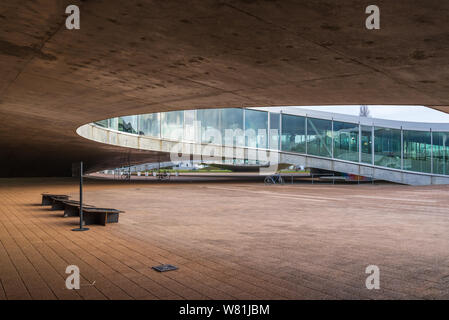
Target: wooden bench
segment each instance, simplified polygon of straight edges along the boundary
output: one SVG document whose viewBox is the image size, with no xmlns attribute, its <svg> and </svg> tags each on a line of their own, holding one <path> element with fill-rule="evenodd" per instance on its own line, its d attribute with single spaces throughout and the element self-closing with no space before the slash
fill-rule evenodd
<svg viewBox="0 0 449 320">
<path fill-rule="evenodd" d="M 80 206 L 79 201 L 69 200 L 65 201 L 63 201 L 64 207 L 64 212 L 63 216 L 66 217 L 75 217 L 79 216 L 79 210 Z M 86 204 L 83 204 L 83 208 L 93 208 L 94 206 Z"/>
<path fill-rule="evenodd" d="M 58 194 L 53 194 L 43 193 L 42 196 L 42 206 L 49 205 L 53 205 L 54 198 L 55 199 L 59 199 L 68 200 L 70 196 L 66 195 Z"/>
<path fill-rule="evenodd" d="M 83 206 L 83 215 L 84 219 L 83 223 L 84 225 L 95 224 L 99 224 L 104 226 L 108 223 L 118 223 L 119 218 L 119 214 L 124 212 L 116 209 L 108 208 L 102 208 L 90 207 L 84 208 Z"/>
<path fill-rule="evenodd" d="M 64 210 L 65 208 L 65 202 L 70 202 L 75 203 L 79 201 L 74 200 L 70 200 L 65 198 L 61 198 L 53 197 L 52 200 L 51 209 L 49 209 L 53 211 L 58 210 Z"/>
</svg>

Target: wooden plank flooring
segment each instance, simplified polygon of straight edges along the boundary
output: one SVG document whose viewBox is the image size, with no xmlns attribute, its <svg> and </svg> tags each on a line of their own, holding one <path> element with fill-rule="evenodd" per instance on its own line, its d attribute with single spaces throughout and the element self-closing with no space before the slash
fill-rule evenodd
<svg viewBox="0 0 449 320">
<path fill-rule="evenodd" d="M 77 218 L 62 218 L 62 211 L 53 211 L 39 205 L 42 192 L 65 193 L 77 198 L 77 181 L 70 179 L 0 179 L 0 299 L 397 299 L 449 299 L 449 186 L 414 187 L 395 185 L 301 185 L 266 186 L 261 183 L 238 182 L 218 183 L 147 183 L 143 181 L 128 183 L 108 181 L 86 181 L 85 200 L 89 204 L 126 210 L 117 225 L 93 226 L 89 232 L 71 232 L 77 224 Z M 371 264 L 378 265 L 381 271 L 381 290 L 367 290 L 365 286 L 365 267 Z M 81 290 L 65 289 L 65 270 L 68 265 L 77 265 L 81 272 Z M 178 265 L 179 271 L 163 273 L 154 272 L 150 267 L 163 263 Z"/>
</svg>

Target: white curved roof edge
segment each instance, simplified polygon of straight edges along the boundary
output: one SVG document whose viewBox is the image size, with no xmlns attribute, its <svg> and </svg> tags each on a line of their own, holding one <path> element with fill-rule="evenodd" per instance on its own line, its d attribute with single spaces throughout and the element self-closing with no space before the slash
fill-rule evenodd
<svg viewBox="0 0 449 320">
<path fill-rule="evenodd" d="M 272 107 L 249 107 L 245 109 L 259 110 L 264 111 L 309 117 L 323 119 L 354 123 L 360 123 L 361 125 L 385 127 L 399 129 L 425 131 L 438 131 L 449 132 L 449 123 L 433 123 L 415 122 L 391 120 L 367 117 L 363 117 L 338 113 L 327 112 L 307 109 L 301 106 L 274 106 Z"/>
</svg>

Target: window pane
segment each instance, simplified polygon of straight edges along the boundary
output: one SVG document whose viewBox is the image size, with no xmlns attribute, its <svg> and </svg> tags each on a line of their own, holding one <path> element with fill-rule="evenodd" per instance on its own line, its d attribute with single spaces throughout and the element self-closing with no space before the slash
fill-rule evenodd
<svg viewBox="0 0 449 320">
<path fill-rule="evenodd" d="M 399 129 L 395 129 L 375 127 L 375 138 L 374 142 L 375 146 L 375 165 L 394 168 L 399 169 L 401 168 L 401 132 Z"/>
<path fill-rule="evenodd" d="M 118 130 L 124 132 L 136 134 L 138 133 L 137 128 L 138 130 L 138 125 L 137 116 L 125 116 L 123 117 L 119 117 L 118 120 Z"/>
<path fill-rule="evenodd" d="M 351 161 L 358 162 L 359 160 L 359 155 L 358 151 L 359 147 L 359 128 L 358 124 L 347 123 L 343 122 L 334 121 L 334 158 Z"/>
<path fill-rule="evenodd" d="M 332 157 L 332 121 L 328 120 L 308 118 L 307 129 L 307 153 L 312 155 L 316 155 L 326 157 Z"/>
<path fill-rule="evenodd" d="M 361 126 L 361 162 L 366 163 L 372 164 L 372 127 L 370 126 Z"/>
<path fill-rule="evenodd" d="M 197 111 L 197 117 L 200 122 L 201 128 L 201 143 L 209 143 L 220 144 L 222 143 L 220 123 L 220 109 L 201 109 Z"/>
<path fill-rule="evenodd" d="M 244 146 L 243 118 L 243 109 L 237 108 L 226 108 L 221 110 L 221 132 L 222 136 L 223 144 L 231 146 Z"/>
<path fill-rule="evenodd" d="M 147 136 L 159 137 L 160 133 L 160 124 L 159 120 L 160 118 L 160 114 L 158 113 L 154 113 L 150 114 L 144 114 L 139 116 L 139 134 Z"/>
<path fill-rule="evenodd" d="M 183 137 L 184 141 L 195 141 L 195 129 L 194 125 L 196 110 L 187 110 L 185 111 L 184 112 L 184 135 Z"/>
<path fill-rule="evenodd" d="M 120 118 L 112 118 L 110 119 L 109 120 L 109 128 L 114 130 L 118 130 L 118 119 Z"/>
<path fill-rule="evenodd" d="M 433 172 L 437 174 L 444 174 L 449 175 L 449 132 L 433 132 Z"/>
<path fill-rule="evenodd" d="M 269 147 L 270 149 L 279 150 L 280 132 L 280 114 L 278 113 L 269 113 L 270 121 L 269 142 Z"/>
<path fill-rule="evenodd" d="M 99 126 L 106 128 L 108 128 L 108 121 L 107 119 L 105 120 L 96 121 L 95 124 L 97 124 Z"/>
<path fill-rule="evenodd" d="M 173 111 L 171 112 L 165 112 L 161 113 L 161 129 L 162 137 L 168 139 L 181 141 L 183 134 L 183 119 L 184 111 Z"/>
<path fill-rule="evenodd" d="M 420 131 L 415 131 L 403 130 L 403 144 L 404 152 L 403 169 L 406 170 L 431 173 L 431 139 L 430 132 Z"/>
<path fill-rule="evenodd" d="M 245 126 L 246 146 L 253 147 L 263 148 L 267 148 L 268 120 L 268 112 L 247 109 L 245 112 Z"/>
<path fill-rule="evenodd" d="M 281 147 L 283 151 L 287 151 L 301 153 L 306 153 L 306 142 L 305 121 L 305 117 L 283 114 L 281 114 L 282 127 L 281 138 Z"/>
</svg>

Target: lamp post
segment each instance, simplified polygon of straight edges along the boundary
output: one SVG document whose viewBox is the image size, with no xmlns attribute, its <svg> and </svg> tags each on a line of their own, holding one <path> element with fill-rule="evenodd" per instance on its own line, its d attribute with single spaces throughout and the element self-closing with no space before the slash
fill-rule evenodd
<svg viewBox="0 0 449 320">
<path fill-rule="evenodd" d="M 80 194 L 79 198 L 80 198 L 79 202 L 80 206 L 80 213 L 79 211 L 80 217 L 80 226 L 81 227 L 72 229 L 72 231 L 85 231 L 89 230 L 89 228 L 83 227 L 83 163 L 81 160 L 80 165 Z"/>
</svg>

